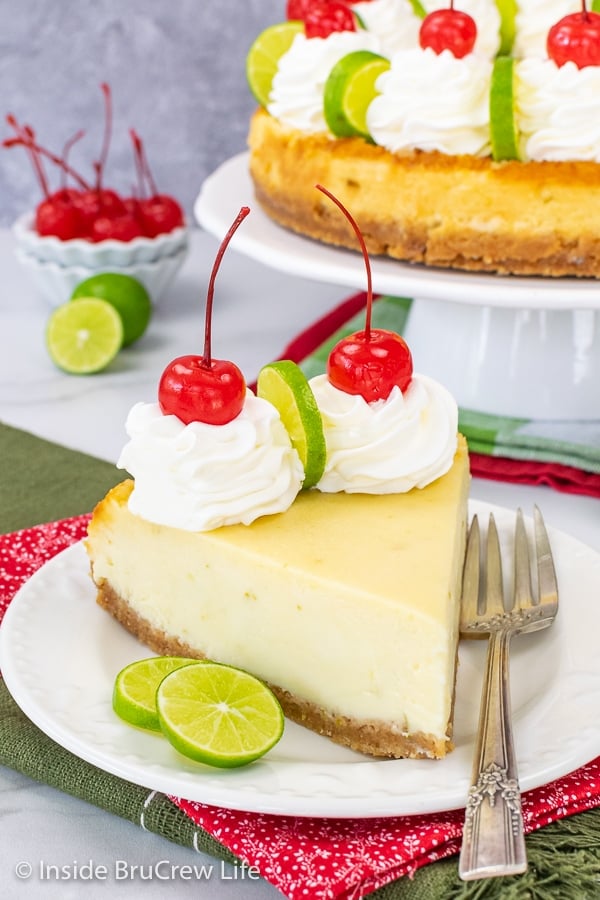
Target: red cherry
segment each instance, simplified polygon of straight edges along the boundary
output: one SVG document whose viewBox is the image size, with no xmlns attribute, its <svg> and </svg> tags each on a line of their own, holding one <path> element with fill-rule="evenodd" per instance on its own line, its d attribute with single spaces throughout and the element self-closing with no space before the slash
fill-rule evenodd
<svg viewBox="0 0 600 900">
<path fill-rule="evenodd" d="M 220 245 L 210 277 L 206 302 L 204 351 L 202 356 L 182 356 L 172 361 L 163 372 L 159 383 L 158 396 L 160 408 L 165 415 L 175 415 L 186 424 L 196 421 L 214 425 L 223 425 L 236 418 L 243 408 L 246 391 L 246 384 L 243 374 L 233 362 L 212 359 L 211 348 L 212 308 L 216 275 L 226 248 L 238 227 L 250 211 L 248 207 L 242 207 Z"/>
<path fill-rule="evenodd" d="M 80 192 L 75 202 L 81 217 L 82 229 L 88 234 L 92 234 L 96 220 L 100 217 L 111 218 L 124 214 L 126 210 L 123 199 L 115 191 L 107 189 L 92 189 Z"/>
<path fill-rule="evenodd" d="M 35 223 L 35 229 L 40 236 L 54 236 L 62 240 L 69 240 L 81 236 L 81 221 L 79 213 L 74 204 L 71 191 L 61 190 L 50 196 L 39 204 L 36 210 Z"/>
<path fill-rule="evenodd" d="M 110 239 L 127 242 L 143 235 L 143 230 L 137 218 L 129 212 L 122 212 L 124 213 L 109 215 L 100 215 L 94 219 L 91 229 L 90 234 L 92 241 L 97 242 Z"/>
<path fill-rule="evenodd" d="M 356 20 L 352 11 L 345 3 L 334 0 L 327 2 L 320 1 L 312 4 L 305 14 L 304 19 L 306 38 L 324 38 L 335 32 L 344 31 L 356 31 Z"/>
<path fill-rule="evenodd" d="M 151 237 L 171 232 L 175 229 L 184 225 L 184 217 L 182 209 L 178 202 L 171 195 L 157 194 L 151 197 L 141 200 L 137 203 L 138 210 L 137 212 L 143 232 L 146 236 Z"/>
<path fill-rule="evenodd" d="M 336 344 L 330 353 L 327 364 L 327 375 L 331 384 L 345 393 L 362 396 L 367 403 L 387 398 L 396 385 L 403 393 L 411 382 L 413 370 L 412 358 L 409 348 L 401 336 L 388 330 L 371 328 L 371 317 L 373 297 L 370 262 L 364 239 L 357 224 L 349 212 L 337 198 L 321 185 L 315 186 L 331 199 L 344 214 L 356 233 L 364 258 L 367 275 L 367 292 L 366 325 L 363 331 L 353 333 Z"/>
<path fill-rule="evenodd" d="M 387 398 L 393 387 L 398 386 L 403 393 L 411 382 L 413 369 L 411 353 L 406 343 L 401 336 L 393 332 L 381 329 L 371 329 L 368 333 L 364 331 L 355 333 L 340 341 L 331 351 L 327 363 L 327 374 L 330 382 L 338 389 L 349 394 L 359 394 L 368 402 Z"/>
<path fill-rule="evenodd" d="M 286 18 L 289 20 L 304 20 L 306 14 L 310 8 L 315 2 L 315 0 L 288 0 L 286 7 Z"/>
<path fill-rule="evenodd" d="M 422 21 L 419 32 L 419 44 L 424 49 L 429 48 L 439 55 L 445 50 L 450 50 L 456 58 L 462 58 L 472 51 L 477 37 L 477 30 L 476 23 L 470 15 L 455 9 L 451 0 L 450 7 L 435 10 L 427 15 Z"/>
<path fill-rule="evenodd" d="M 289 20 L 300 20 L 304 21 L 308 12 L 315 6 L 324 5 L 330 6 L 333 2 L 337 3 L 338 0 L 287 0 L 286 9 L 286 18 Z M 344 5 L 349 6 L 355 0 L 339 0 Z M 369 0 L 363 0 L 363 2 L 369 2 Z"/>
<path fill-rule="evenodd" d="M 215 425 L 223 425 L 234 419 L 242 409 L 245 390 L 245 381 L 242 373 L 234 363 L 222 360 L 212 360 L 208 367 L 203 356 L 188 355 L 179 357 L 171 362 L 164 371 L 159 383 L 159 403 L 163 414 L 173 414 L 186 424 L 197 421 Z"/>
<path fill-rule="evenodd" d="M 559 68 L 571 60 L 579 69 L 591 66 L 600 66 L 600 14 L 586 10 L 585 0 L 582 0 L 582 11 L 564 16 L 550 28 L 547 38 L 547 52 L 549 57 Z"/>
</svg>

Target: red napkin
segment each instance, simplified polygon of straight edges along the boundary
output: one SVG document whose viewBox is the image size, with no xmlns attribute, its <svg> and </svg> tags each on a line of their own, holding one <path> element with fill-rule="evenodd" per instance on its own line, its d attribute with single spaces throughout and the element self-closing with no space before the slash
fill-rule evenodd
<svg viewBox="0 0 600 900">
<path fill-rule="evenodd" d="M 208 833 L 253 868 L 291 900 L 357 898 L 405 875 L 412 875 L 419 867 L 459 852 L 464 810 L 436 814 L 372 819 L 336 820 L 280 816 L 232 811 L 172 797 L 172 801 Z M 39 567 L 57 553 L 85 536 L 88 516 L 79 517 L 39 526 L 0 537 L 0 619 L 17 590 Z M 600 757 L 574 772 L 545 786 L 525 793 L 523 797 L 523 812 L 526 832 L 534 831 L 553 821 L 600 805 L 600 761 Z"/>
<path fill-rule="evenodd" d="M 522 484 L 550 486 L 558 491 L 600 497 L 600 474 L 587 472 L 572 466 L 557 463 L 515 459 L 470 452 L 471 474 L 476 477 Z M 316 350 L 365 306 L 367 298 L 366 293 L 360 292 L 348 298 L 320 319 L 310 325 L 286 346 L 280 356 L 281 359 L 290 359 L 299 363 Z"/>
</svg>

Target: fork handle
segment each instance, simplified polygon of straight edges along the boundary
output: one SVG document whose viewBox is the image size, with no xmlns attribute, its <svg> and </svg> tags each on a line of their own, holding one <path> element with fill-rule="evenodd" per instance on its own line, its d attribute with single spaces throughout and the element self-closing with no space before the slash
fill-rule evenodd
<svg viewBox="0 0 600 900">
<path fill-rule="evenodd" d="M 503 629 L 491 632 L 488 643 L 487 659 L 481 701 L 471 786 L 467 800 L 462 845 L 459 864 L 459 876 L 464 880 L 470 880 L 523 873 L 527 868 L 527 863 L 518 775 L 512 735 L 509 681 L 509 655 L 510 633 Z"/>
</svg>

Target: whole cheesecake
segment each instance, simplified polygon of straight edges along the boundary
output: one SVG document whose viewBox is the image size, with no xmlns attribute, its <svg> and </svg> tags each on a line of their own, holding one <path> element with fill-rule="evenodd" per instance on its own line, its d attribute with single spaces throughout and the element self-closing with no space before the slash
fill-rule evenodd
<svg viewBox="0 0 600 900">
<path fill-rule="evenodd" d="M 268 683 L 280 701 L 287 717 L 354 750 L 380 757 L 442 757 L 452 748 L 452 721 L 457 659 L 459 600 L 466 530 L 469 468 L 465 441 L 460 437 L 451 469 L 426 486 L 403 493 L 376 495 L 303 491 L 285 512 L 260 517 L 248 525 L 230 525 L 200 532 L 159 525 L 131 512 L 127 504 L 134 484 L 128 479 L 110 491 L 94 510 L 86 543 L 99 604 L 156 653 L 206 658 L 244 668 Z"/>
<path fill-rule="evenodd" d="M 584 15 L 576 0 L 519 0 L 512 24 L 502 19 L 509 5 L 487 0 L 463 0 L 458 10 L 441 10 L 446 15 L 469 13 L 477 39 L 469 52 L 458 52 L 447 32 L 443 48 L 422 42 L 426 19 L 448 5 L 440 0 L 426 0 L 419 14 L 409 0 L 375 0 L 351 3 L 346 30 L 335 30 L 328 18 L 316 33 L 308 18 L 277 62 L 269 91 L 258 97 L 261 106 L 251 118 L 248 139 L 250 154 L 249 170 L 258 202 L 271 220 L 297 233 L 328 244 L 357 249 L 351 230 L 313 188 L 322 183 L 352 210 L 371 253 L 425 266 L 514 275 L 600 277 L 600 93 L 600 52 L 592 65 L 573 44 L 566 62 L 548 57 L 547 40 L 551 26 L 567 14 Z M 335 107 L 329 86 L 342 80 L 344 68 L 363 53 L 383 60 L 388 69 L 379 74 L 365 103 L 363 133 L 355 132 L 355 122 L 337 124 L 344 107 Z"/>
</svg>

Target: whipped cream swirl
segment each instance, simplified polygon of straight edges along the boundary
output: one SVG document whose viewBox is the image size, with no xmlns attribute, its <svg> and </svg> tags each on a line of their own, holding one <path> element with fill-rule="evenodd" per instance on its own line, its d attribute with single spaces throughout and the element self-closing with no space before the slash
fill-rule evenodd
<svg viewBox="0 0 600 900">
<path fill-rule="evenodd" d="M 435 151 L 454 155 L 467 154 L 484 156 L 490 152 L 489 122 L 489 93 L 492 64 L 487 58 L 472 53 L 459 60 L 447 49 L 438 55 L 431 49 L 416 48 L 406 51 L 400 51 L 392 57 L 390 70 L 380 75 L 377 81 L 377 89 L 382 92 L 372 101 L 367 112 L 367 124 L 374 141 L 392 152 L 416 150 Z M 442 85 L 452 85 L 452 90 L 441 90 Z"/>
<path fill-rule="evenodd" d="M 227 424 L 218 426 L 197 422 L 186 425 L 174 415 L 163 415 L 157 403 L 138 403 L 131 410 L 125 424 L 130 439 L 123 449 L 117 465 L 127 470 L 134 478 L 134 488 L 129 499 L 129 510 L 149 521 L 190 531 L 205 531 L 232 524 L 249 524 L 261 516 L 283 512 L 291 505 L 300 490 L 304 476 L 303 467 L 277 412 L 271 404 L 247 391 L 244 407 L 238 416 Z"/>
<path fill-rule="evenodd" d="M 331 70 L 342 57 L 357 50 L 381 51 L 381 45 L 377 37 L 365 30 L 354 32 L 335 32 L 325 38 L 316 37 L 308 39 L 301 33 L 296 36 L 290 48 L 281 58 L 272 84 L 268 112 L 284 124 L 307 133 L 327 132 L 328 128 L 324 117 L 323 106 L 324 87 Z"/>
<path fill-rule="evenodd" d="M 559 67 L 552 61 L 532 58 L 516 63 L 516 111 L 517 123 L 521 133 L 521 156 L 522 160 L 549 161 L 584 160 L 600 162 L 600 67 L 590 66 L 580 69 L 570 61 Z"/>
<path fill-rule="evenodd" d="M 352 8 L 360 18 L 367 30 L 377 36 L 381 42 L 381 53 L 389 57 L 399 50 L 406 49 L 418 45 L 418 35 L 422 19 L 415 14 L 410 0 L 371 0 L 371 2 L 358 2 L 352 4 Z"/>
<path fill-rule="evenodd" d="M 368 403 L 361 396 L 344 393 L 333 386 L 326 375 L 316 376 L 309 381 L 322 415 L 327 449 L 327 460 L 325 470 L 317 488 L 325 492 L 370 493 L 377 494 L 406 492 L 416 487 L 421 488 L 445 474 L 452 465 L 457 446 L 458 412 L 454 398 L 441 384 L 423 375 L 414 374 L 411 383 L 404 394 L 395 386 L 387 399 Z"/>
</svg>

